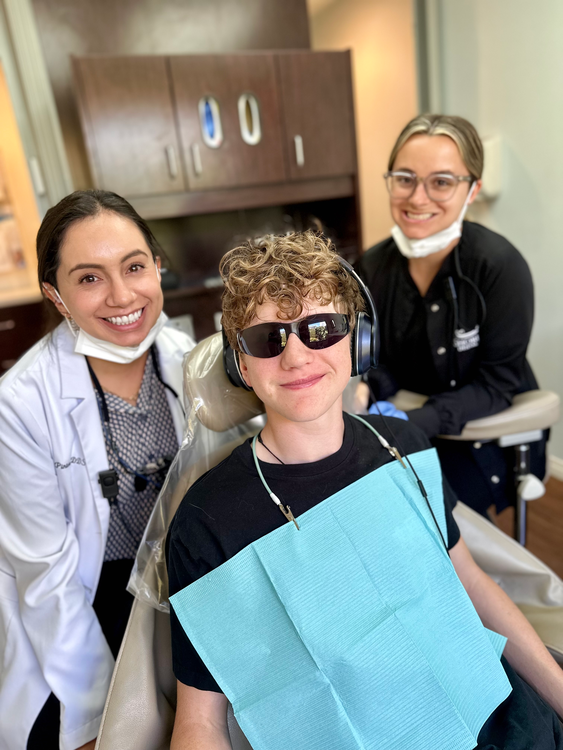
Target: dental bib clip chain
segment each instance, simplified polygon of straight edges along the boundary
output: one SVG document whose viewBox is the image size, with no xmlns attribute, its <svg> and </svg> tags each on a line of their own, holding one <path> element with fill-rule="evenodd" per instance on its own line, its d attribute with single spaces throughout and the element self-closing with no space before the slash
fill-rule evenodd
<svg viewBox="0 0 563 750">
<path fill-rule="evenodd" d="M 395 460 L 399 461 L 402 467 L 407 470 L 406 460 L 413 474 L 420 492 L 424 499 L 439 534 L 442 543 L 449 557 L 449 551 L 439 524 L 436 518 L 428 497 L 426 490 L 422 482 L 406 454 L 402 457 L 397 448 L 393 446 L 371 425 L 361 417 L 350 412 L 349 415 L 359 421 L 371 431 L 377 438 L 381 445 Z M 253 438 L 252 445 L 252 453 L 256 469 L 260 479 L 269 496 L 278 507 L 288 522 L 293 522 L 297 530 L 300 530 L 299 525 L 293 514 L 289 505 L 284 505 L 274 492 L 271 489 L 266 481 L 260 468 L 259 462 L 256 451 L 256 445 L 258 441 L 263 444 L 259 433 Z M 283 463 L 275 454 L 271 454 L 279 461 Z M 268 447 L 264 445 L 267 450 L 272 453 Z"/>
<path fill-rule="evenodd" d="M 260 479 L 270 497 L 278 507 L 288 522 L 289 521 L 294 523 L 297 530 L 301 530 L 289 506 L 284 505 L 271 489 L 267 483 L 260 468 L 256 452 L 256 444 L 258 440 L 258 435 L 256 435 L 252 442 L 252 451 L 255 465 Z"/>
<path fill-rule="evenodd" d="M 259 434 L 254 437 L 252 444 L 252 450 L 255 466 L 261 481 L 270 497 L 280 510 L 288 522 L 293 522 L 298 530 L 300 529 L 299 525 L 293 514 L 289 505 L 284 505 L 274 492 L 270 488 L 264 477 L 260 467 L 256 451 L 256 442 L 262 442 Z M 370 429 L 376 436 L 383 448 L 385 448 L 394 459 L 399 461 L 404 468 L 407 468 L 398 450 L 393 446 L 374 428 L 366 421 L 356 415 L 352 414 L 349 415 L 357 419 Z M 271 454 L 271 451 L 264 445 L 264 446 Z M 278 461 L 282 462 L 278 457 Z"/>
</svg>

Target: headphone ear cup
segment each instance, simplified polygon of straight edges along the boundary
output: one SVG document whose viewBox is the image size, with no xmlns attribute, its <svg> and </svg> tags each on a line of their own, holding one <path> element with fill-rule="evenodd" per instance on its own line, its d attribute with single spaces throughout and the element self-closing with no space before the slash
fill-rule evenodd
<svg viewBox="0 0 563 750">
<path fill-rule="evenodd" d="M 379 353 L 379 333 L 377 313 L 373 298 L 368 288 L 362 279 L 350 264 L 344 259 L 339 256 L 339 262 L 356 281 L 366 304 L 368 314 L 361 312 L 356 315 L 356 324 L 352 336 L 352 376 L 365 374 L 370 368 L 377 368 Z"/>
<path fill-rule="evenodd" d="M 351 333 L 351 377 L 358 375 L 357 368 L 357 362 L 358 360 L 356 344 L 357 340 L 357 332 L 358 328 L 357 323 L 358 314 L 356 314 L 356 319 L 353 331 Z"/>
<path fill-rule="evenodd" d="M 356 313 L 356 320 L 352 338 L 352 376 L 361 375 L 368 371 L 372 366 L 372 324 L 370 318 L 363 312 Z"/>
<path fill-rule="evenodd" d="M 225 371 L 229 380 L 233 386 L 242 388 L 248 391 L 254 390 L 247 384 L 242 375 L 240 368 L 238 353 L 231 348 L 223 330 L 223 363 Z"/>
</svg>

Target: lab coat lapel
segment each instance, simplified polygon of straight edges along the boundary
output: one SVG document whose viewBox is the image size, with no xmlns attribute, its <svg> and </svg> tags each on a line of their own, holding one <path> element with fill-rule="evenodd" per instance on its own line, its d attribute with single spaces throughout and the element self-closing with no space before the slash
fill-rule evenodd
<svg viewBox="0 0 563 750">
<path fill-rule="evenodd" d="M 96 505 L 102 533 L 109 526 L 109 506 L 107 500 L 102 496 L 98 478 L 98 473 L 109 468 L 101 421 L 94 389 L 89 375 L 85 357 L 74 353 L 74 344 L 71 334 L 66 327 L 60 327 L 54 332 L 55 342 L 59 355 L 61 398 L 74 400 L 75 404 L 71 405 L 68 412 L 75 426 L 86 462 L 91 491 Z M 105 537 L 103 543 L 105 547 Z"/>
<path fill-rule="evenodd" d="M 71 410 L 70 415 L 75 427 L 83 451 L 83 455 L 88 457 L 87 465 L 89 481 L 100 519 L 102 529 L 107 525 L 102 522 L 109 515 L 109 506 L 107 500 L 103 498 L 98 480 L 98 473 L 109 468 L 100 416 L 94 392 L 86 396 Z"/>
</svg>

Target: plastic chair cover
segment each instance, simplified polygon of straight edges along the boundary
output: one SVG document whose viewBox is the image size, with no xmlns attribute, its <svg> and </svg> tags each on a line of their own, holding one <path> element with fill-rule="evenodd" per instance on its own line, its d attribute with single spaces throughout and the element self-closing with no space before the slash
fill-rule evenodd
<svg viewBox="0 0 563 750">
<path fill-rule="evenodd" d="M 181 501 L 190 486 L 202 475 L 229 455 L 235 447 L 257 432 L 264 425 L 263 406 L 254 393 L 232 386 L 224 371 L 222 359 L 223 351 L 221 335 L 217 334 L 199 343 L 184 359 L 184 396 L 188 408 L 182 444 L 172 464 L 148 523 L 136 557 L 128 589 L 137 598 L 164 612 L 169 612 L 168 595 L 168 582 L 165 557 L 165 541 L 168 528 Z"/>
</svg>

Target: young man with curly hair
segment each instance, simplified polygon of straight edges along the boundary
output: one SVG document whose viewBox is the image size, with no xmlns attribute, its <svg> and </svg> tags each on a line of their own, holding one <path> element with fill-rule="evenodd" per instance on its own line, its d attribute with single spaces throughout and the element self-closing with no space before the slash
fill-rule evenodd
<svg viewBox="0 0 563 750">
<path fill-rule="evenodd" d="M 456 501 L 425 435 L 406 421 L 370 416 L 363 421 L 342 412 L 342 395 L 352 369 L 350 338 L 358 312 L 364 309 L 363 294 L 328 242 L 312 232 L 245 243 L 226 254 L 220 266 L 224 281 L 223 326 L 230 345 L 238 353 L 242 377 L 263 402 L 268 420 L 260 435 L 242 445 L 189 489 L 171 526 L 168 541 L 173 663 L 178 683 L 178 702 L 172 750 L 228 750 L 230 743 L 226 719 L 228 699 L 254 750 L 456 749 L 554 750 L 563 747 L 561 728 L 554 710 L 563 713 L 563 674 L 513 603 L 474 563 L 451 513 Z"/>
</svg>

